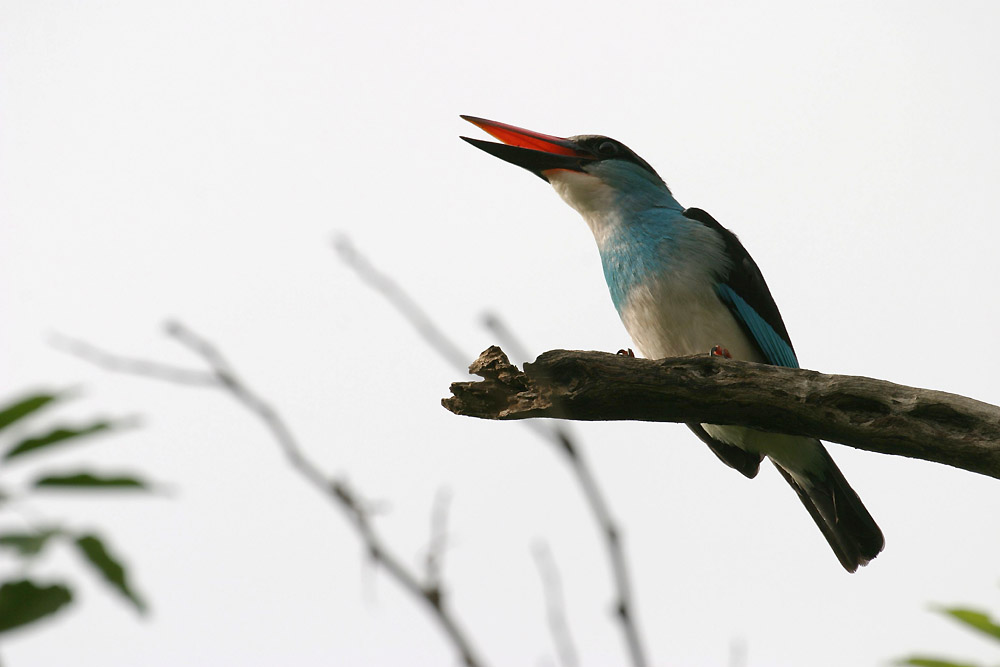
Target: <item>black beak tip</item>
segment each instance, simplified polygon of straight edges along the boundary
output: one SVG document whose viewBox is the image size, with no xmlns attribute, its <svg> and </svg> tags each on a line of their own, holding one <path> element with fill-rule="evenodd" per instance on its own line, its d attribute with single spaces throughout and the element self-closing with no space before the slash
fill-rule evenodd
<svg viewBox="0 0 1000 667">
<path fill-rule="evenodd" d="M 507 145 L 491 141 L 473 138 L 462 135 L 459 138 L 473 146 L 492 153 L 489 147 L 497 146 L 504 147 Z"/>
</svg>

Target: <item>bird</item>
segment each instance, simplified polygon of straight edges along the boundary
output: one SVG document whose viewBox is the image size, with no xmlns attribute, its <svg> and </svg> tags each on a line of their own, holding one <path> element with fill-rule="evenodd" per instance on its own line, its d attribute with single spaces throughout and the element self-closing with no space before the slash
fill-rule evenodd
<svg viewBox="0 0 1000 667">
<path fill-rule="evenodd" d="M 525 169 L 549 183 L 560 197 L 583 217 L 596 240 L 611 299 L 631 339 L 644 357 L 654 359 L 710 352 L 742 360 L 796 368 L 800 366 L 784 322 L 758 266 L 736 236 L 701 208 L 684 208 L 652 166 L 624 144 L 603 135 L 553 136 L 482 118 L 461 116 L 502 143 L 461 136 L 464 141 L 502 160 Z M 885 546 L 883 533 L 819 439 L 766 432 L 738 426 L 691 423 L 687 425 L 721 461 L 749 478 L 755 477 L 765 456 L 794 490 L 845 569 L 852 573 L 875 558 Z"/>
</svg>

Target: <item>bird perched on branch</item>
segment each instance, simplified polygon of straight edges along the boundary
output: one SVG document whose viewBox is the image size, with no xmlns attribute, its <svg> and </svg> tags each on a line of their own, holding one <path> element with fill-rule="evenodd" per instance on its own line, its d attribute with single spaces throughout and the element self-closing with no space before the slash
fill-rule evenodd
<svg viewBox="0 0 1000 667">
<path fill-rule="evenodd" d="M 597 242 L 611 298 L 629 334 L 644 356 L 654 359 L 712 351 L 739 359 L 798 368 L 798 362 L 784 323 L 758 267 L 734 234 L 701 209 L 681 207 L 663 180 L 648 163 L 623 144 L 604 136 L 588 135 L 560 138 L 477 117 L 461 116 L 504 143 L 497 143 L 463 137 L 465 141 L 503 160 L 526 169 L 551 184 L 559 195 L 585 219 Z M 843 565 L 851 573 L 874 558 L 885 547 L 882 532 L 818 439 L 762 432 L 743 427 L 706 424 L 688 424 L 721 460 L 750 479 L 756 476 L 763 457 L 768 457 L 796 492 Z"/>
</svg>

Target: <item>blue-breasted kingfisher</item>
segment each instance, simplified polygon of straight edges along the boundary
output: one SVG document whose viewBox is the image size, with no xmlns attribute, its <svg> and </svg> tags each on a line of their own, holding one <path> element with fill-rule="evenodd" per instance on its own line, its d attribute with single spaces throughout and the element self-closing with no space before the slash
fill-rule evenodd
<svg viewBox="0 0 1000 667">
<path fill-rule="evenodd" d="M 585 219 L 596 240 L 611 298 L 624 325 L 642 355 L 654 359 L 726 349 L 732 358 L 795 368 L 799 364 L 783 320 L 758 267 L 736 236 L 701 209 L 682 207 L 654 168 L 625 145 L 606 136 L 584 135 L 562 138 L 476 117 L 461 116 L 503 143 L 461 137 L 466 141 L 492 155 L 534 173 L 552 185 L 558 194 Z M 692 423 L 687 426 L 725 463 L 749 478 L 754 478 L 764 457 L 769 458 L 803 503 L 845 569 L 852 573 L 878 555 L 885 545 L 882 532 L 819 440 L 814 438 L 765 432 L 737 426 Z"/>
</svg>

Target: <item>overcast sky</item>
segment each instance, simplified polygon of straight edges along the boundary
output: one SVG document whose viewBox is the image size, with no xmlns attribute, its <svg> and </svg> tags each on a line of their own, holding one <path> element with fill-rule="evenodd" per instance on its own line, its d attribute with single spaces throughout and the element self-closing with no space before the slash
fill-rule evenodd
<svg viewBox="0 0 1000 667">
<path fill-rule="evenodd" d="M 81 592 L 75 610 L 5 641 L 2 658 L 11 665 L 341 664 L 452 665 L 455 654 L 420 607 L 367 562 L 348 522 L 289 469 L 261 425 L 222 394 L 108 374 L 51 349 L 46 336 L 63 333 L 124 353 L 197 367 L 198 361 L 163 336 L 163 321 L 176 317 L 219 344 L 245 377 L 285 415 L 315 461 L 378 504 L 377 528 L 415 568 L 425 553 L 435 495 L 444 487 L 451 497 L 445 576 L 456 612 L 491 665 L 555 665 L 532 544 L 544 539 L 561 571 L 571 628 L 584 666 L 626 664 L 603 546 L 573 478 L 555 450 L 522 425 L 456 418 L 438 405 L 457 374 L 337 258 L 330 241 L 340 233 L 408 289 L 472 359 L 496 339 L 480 324 L 485 311 L 498 312 L 535 353 L 552 348 L 614 350 L 631 345 L 608 296 L 593 239 L 585 225 L 541 180 L 459 142 L 458 135 L 484 136 L 457 114 L 478 115 L 557 135 L 601 133 L 623 141 L 654 165 L 682 204 L 704 208 L 739 235 L 764 272 L 805 368 L 877 377 L 1000 403 L 996 256 L 1000 141 L 1000 6 L 990 2 L 646 3 L 30 2 L 0 1 L 0 395 L 36 388 L 79 387 L 83 395 L 64 414 L 140 416 L 143 427 L 4 470 L 8 485 L 45 467 L 143 471 L 169 491 L 149 498 L 53 496 L 31 505 L 37 515 L 106 533 L 153 609 L 144 621 L 89 576 L 72 553 L 57 548 L 32 571 L 41 578 L 71 576 Z M 886 552 L 856 575 L 845 574 L 799 501 L 770 467 L 751 482 L 724 466 L 682 425 L 573 424 L 623 529 L 643 634 L 653 665 L 722 666 L 743 645 L 746 667 L 877 665 L 914 650 L 995 661 L 995 649 L 928 610 L 931 603 L 964 603 L 1000 611 L 1000 483 L 947 467 L 831 446 L 831 452 L 886 534 Z"/>
</svg>

